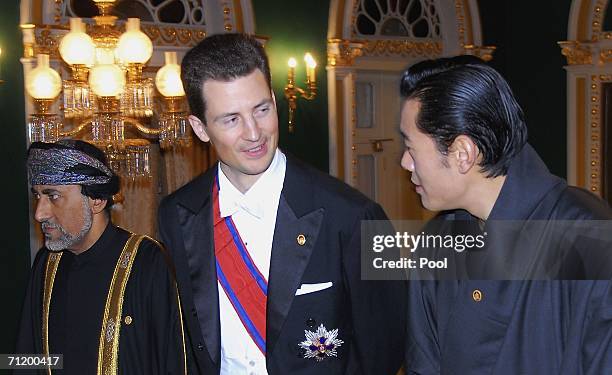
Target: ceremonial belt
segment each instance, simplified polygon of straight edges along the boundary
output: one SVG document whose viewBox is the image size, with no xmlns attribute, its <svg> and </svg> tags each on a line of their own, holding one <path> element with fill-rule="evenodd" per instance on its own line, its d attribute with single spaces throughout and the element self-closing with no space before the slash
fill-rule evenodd
<svg viewBox="0 0 612 375">
<path fill-rule="evenodd" d="M 267 282 L 252 260 L 230 216 L 222 218 L 220 214 L 218 175 L 213 190 L 214 240 L 216 263 L 217 278 L 249 335 L 265 357 L 266 351 L 266 318 Z"/>
<path fill-rule="evenodd" d="M 118 359 L 119 337 L 124 296 L 126 287 L 134 260 L 141 242 L 145 237 L 157 242 L 148 236 L 132 234 L 126 242 L 117 262 L 109 288 L 105 306 L 99 343 L 99 348 L 97 370 L 97 375 L 113 375 L 118 373 Z M 43 348 L 45 357 L 49 356 L 48 326 L 51 297 L 55 277 L 62 253 L 50 253 L 47 261 L 43 297 Z M 175 283 L 183 349 L 183 363 L 185 375 L 187 372 L 185 342 L 184 335 L 182 313 L 178 291 Z M 47 367 L 48 373 L 51 374 L 51 368 Z"/>
</svg>

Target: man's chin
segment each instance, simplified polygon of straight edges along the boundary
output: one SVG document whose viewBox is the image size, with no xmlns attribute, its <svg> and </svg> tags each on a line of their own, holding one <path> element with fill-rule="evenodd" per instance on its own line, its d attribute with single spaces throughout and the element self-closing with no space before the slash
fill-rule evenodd
<svg viewBox="0 0 612 375">
<path fill-rule="evenodd" d="M 56 239 L 47 239 L 45 242 L 45 246 L 48 250 L 58 252 L 58 251 L 62 251 L 68 249 L 71 245 L 75 244 L 73 243 L 75 242 L 65 238 L 60 238 Z"/>
<path fill-rule="evenodd" d="M 258 160 L 254 163 L 248 163 L 251 165 L 248 165 L 246 169 L 245 167 L 246 174 L 253 175 L 258 175 L 262 174 L 268 169 L 272 162 L 274 154 L 270 156 L 259 160 Z"/>
<path fill-rule="evenodd" d="M 242 172 L 246 175 L 253 176 L 259 176 L 263 174 L 267 169 L 267 167 L 265 168 L 253 168 L 246 170 L 245 170 Z"/>
<path fill-rule="evenodd" d="M 440 208 L 433 204 L 426 198 L 421 195 L 421 203 L 424 208 L 430 211 L 439 211 L 440 209 Z"/>
<path fill-rule="evenodd" d="M 45 246 L 48 250 L 52 251 L 57 252 L 64 250 L 65 250 L 66 247 L 65 244 L 58 241 L 45 241 Z"/>
</svg>

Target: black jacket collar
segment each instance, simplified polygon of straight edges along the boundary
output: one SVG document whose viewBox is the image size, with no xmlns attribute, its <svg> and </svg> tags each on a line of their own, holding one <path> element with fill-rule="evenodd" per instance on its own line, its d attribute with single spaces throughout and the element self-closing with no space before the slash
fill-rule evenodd
<svg viewBox="0 0 612 375">
<path fill-rule="evenodd" d="M 529 218 L 534 210 L 549 192 L 560 184 L 565 185 L 565 181 L 551 174 L 544 163 L 533 148 L 527 143 L 511 163 L 504 184 L 491 212 L 488 219 L 499 220 L 519 220 Z"/>
</svg>

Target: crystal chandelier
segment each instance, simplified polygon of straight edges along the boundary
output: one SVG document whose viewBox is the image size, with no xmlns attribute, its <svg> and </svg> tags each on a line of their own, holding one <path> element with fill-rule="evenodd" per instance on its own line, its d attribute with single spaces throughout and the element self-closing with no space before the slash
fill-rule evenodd
<svg viewBox="0 0 612 375">
<path fill-rule="evenodd" d="M 85 25 L 80 18 L 71 18 L 70 23 L 70 32 L 63 36 L 59 45 L 59 52 L 63 61 L 70 67 L 71 77 L 62 81 L 60 75 L 49 66 L 49 55 L 37 55 L 37 67 L 26 75 L 26 91 L 34 99 L 35 110 L 28 122 L 29 141 L 54 142 L 63 138 L 74 137 L 88 129 L 90 133 L 85 138 L 104 150 L 113 169 L 120 174 L 129 178 L 150 177 L 149 140 L 142 138 L 132 138 L 128 136 L 128 128 L 133 127 L 137 133 L 158 138 L 161 149 L 190 145 L 190 136 L 185 109 L 184 92 L 180 78 L 180 69 L 175 52 L 165 52 L 165 65 L 158 70 L 155 79 L 155 86 L 163 98 L 162 110 L 156 112 L 154 104 L 154 83 L 152 79 L 143 76 L 143 69 L 153 53 L 152 41 L 140 30 L 140 19 L 128 18 L 125 24 L 125 32 L 121 33 L 116 23 L 117 17 L 110 15 L 115 0 L 94 0 L 99 10 L 99 16 L 94 17 L 95 23 L 88 35 Z M 50 110 L 60 93 L 62 94 L 62 116 Z"/>
</svg>

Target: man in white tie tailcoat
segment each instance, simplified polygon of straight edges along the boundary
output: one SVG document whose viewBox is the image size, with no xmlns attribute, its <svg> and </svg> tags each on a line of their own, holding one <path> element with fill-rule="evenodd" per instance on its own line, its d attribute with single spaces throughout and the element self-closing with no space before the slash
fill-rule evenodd
<svg viewBox="0 0 612 375">
<path fill-rule="evenodd" d="M 222 34 L 208 37 L 186 54 L 182 64 L 182 78 L 192 114 L 189 119 L 195 133 L 203 142 L 211 142 L 220 160 L 216 165 L 162 201 L 159 213 L 159 234 L 173 257 L 186 321 L 191 373 L 207 374 L 395 374 L 402 363 L 406 322 L 406 289 L 402 282 L 361 280 L 361 220 L 383 220 L 387 218 L 381 207 L 345 184 L 296 160 L 278 149 L 278 122 L 275 97 L 271 88 L 268 61 L 262 46 L 255 38 L 240 34 Z"/>
</svg>

